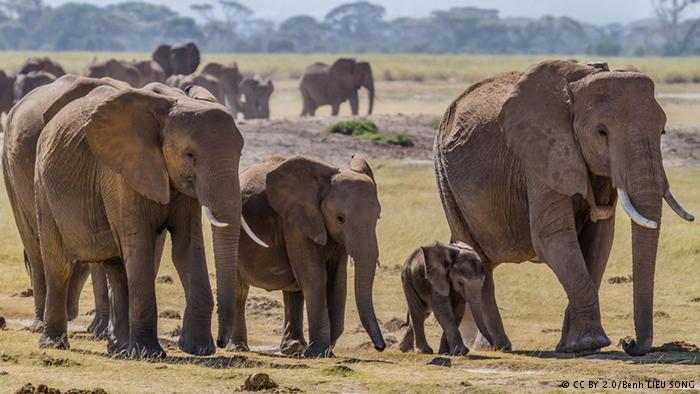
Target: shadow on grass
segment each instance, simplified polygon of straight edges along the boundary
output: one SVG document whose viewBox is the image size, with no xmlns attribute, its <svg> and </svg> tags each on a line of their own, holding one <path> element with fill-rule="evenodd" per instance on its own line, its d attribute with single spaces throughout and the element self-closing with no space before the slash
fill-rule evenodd
<svg viewBox="0 0 700 394">
<path fill-rule="evenodd" d="M 576 353 L 572 354 L 562 353 L 557 353 L 553 351 L 536 351 L 520 350 L 510 352 L 516 355 L 546 359 L 579 359 L 600 360 L 621 361 L 634 364 L 667 364 L 690 365 L 700 365 L 700 353 L 696 352 L 652 352 L 640 357 L 633 357 L 628 355 L 623 351 L 619 351 L 615 350 L 591 353 Z"/>
<path fill-rule="evenodd" d="M 143 359 L 123 357 L 118 355 L 110 355 L 106 353 L 83 349 L 70 349 L 70 352 L 86 355 L 108 358 L 116 360 L 131 361 L 144 361 L 155 364 L 184 365 L 192 365 L 216 369 L 241 368 L 260 368 L 283 369 L 305 369 L 310 367 L 304 364 L 288 364 L 276 363 L 253 359 L 243 355 L 221 356 L 170 356 L 160 359 Z"/>
</svg>

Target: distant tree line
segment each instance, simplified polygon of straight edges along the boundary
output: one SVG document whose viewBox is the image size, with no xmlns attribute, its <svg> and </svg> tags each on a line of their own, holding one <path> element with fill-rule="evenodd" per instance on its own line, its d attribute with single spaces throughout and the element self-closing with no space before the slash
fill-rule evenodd
<svg viewBox="0 0 700 394">
<path fill-rule="evenodd" d="M 253 11 L 237 1 L 225 0 L 193 5 L 191 9 L 199 15 L 198 19 L 181 15 L 167 7 L 134 1 L 101 7 L 84 3 L 70 3 L 56 7 L 46 6 L 42 0 L 0 0 L 0 50 L 77 50 L 100 51 L 149 51 L 162 42 L 194 41 L 206 52 L 375 52 L 545 54 L 587 54 L 604 56 L 623 55 L 685 55 L 700 54 L 700 19 L 684 18 L 685 13 L 699 0 L 653 0 L 657 16 L 627 24 L 592 25 L 568 17 L 514 18 L 500 18 L 498 10 L 462 7 L 434 11 L 427 17 L 386 19 L 384 7 L 365 1 L 344 4 L 330 10 L 322 20 L 306 15 L 295 15 L 279 23 L 256 17 Z"/>
</svg>

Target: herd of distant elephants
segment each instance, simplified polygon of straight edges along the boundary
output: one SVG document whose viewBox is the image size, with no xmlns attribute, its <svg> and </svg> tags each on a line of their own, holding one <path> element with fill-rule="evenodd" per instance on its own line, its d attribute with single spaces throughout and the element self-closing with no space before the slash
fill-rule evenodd
<svg viewBox="0 0 700 394">
<path fill-rule="evenodd" d="M 0 91 L 3 106 L 11 103 L 4 133 L 2 165 L 7 193 L 24 249 L 24 258 L 34 290 L 34 320 L 30 329 L 41 334 L 40 347 L 68 349 L 67 322 L 78 315 L 78 302 L 83 285 L 91 275 L 96 312 L 88 331 L 107 342 L 108 353 L 141 357 L 166 356 L 158 340 L 155 283 L 167 232 L 172 240 L 172 260 L 184 289 L 186 304 L 178 346 L 185 353 L 210 356 L 219 347 L 231 351 L 249 351 L 245 306 L 250 286 L 284 293 L 284 320 L 280 351 L 286 355 L 329 357 L 344 330 L 348 259 L 354 260 L 354 289 L 359 319 L 377 351 L 387 348 L 375 311 L 372 293 L 380 250 L 376 227 L 382 211 L 376 180 L 368 160 L 361 154 L 353 155 L 344 169 L 308 156 L 272 157 L 239 171 L 244 140 L 235 123 L 238 111 L 246 118 L 268 117 L 272 82 L 242 77 L 236 65 L 207 64 L 198 74 L 199 52 L 192 43 L 158 47 L 150 61 L 92 63 L 86 76 L 69 75 L 49 59 L 30 59 L 12 79 L 12 87 Z M 654 280 L 663 200 L 686 222 L 695 220 L 672 195 L 662 160 L 660 143 L 667 117 L 654 95 L 654 81 L 631 65 L 611 70 L 607 64 L 549 59 L 524 70 L 506 73 L 472 84 L 448 106 L 435 137 L 433 151 L 438 190 L 451 238 L 426 245 L 407 245 L 407 258 L 400 275 L 409 316 L 399 350 L 431 353 L 423 322 L 432 312 L 442 328 L 439 353 L 464 356 L 471 347 L 510 351 L 513 347 L 505 331 L 496 298 L 493 270 L 502 263 L 539 262 L 551 267 L 568 296 L 557 352 L 574 353 L 597 351 L 611 344 L 602 326 L 598 293 L 614 239 L 615 207 L 618 200 L 632 224 L 633 312 L 636 336 L 623 340 L 623 349 L 632 357 L 646 354 L 652 349 Z M 363 86 L 370 92 L 369 113 L 374 105 L 374 85 L 370 64 L 341 58 L 334 65 L 310 64 L 301 80 L 302 115 L 314 115 L 317 106 L 330 105 L 335 116 L 341 103 L 349 100 L 353 115 L 358 113 L 357 91 Z M 207 270 L 202 229 L 203 217 L 211 224 L 216 276 L 216 303 Z M 215 307 L 218 315 L 217 339 L 212 338 L 211 317 Z M 308 342 L 304 332 L 304 308 L 308 317 Z"/>
<path fill-rule="evenodd" d="M 203 87 L 210 91 L 217 100 L 228 108 L 236 117 L 239 112 L 246 119 L 270 119 L 270 98 L 275 89 L 272 80 L 254 75 L 243 75 L 235 62 L 226 66 L 215 62 L 209 63 L 200 68 L 200 52 L 196 44 L 191 42 L 177 45 L 161 45 L 153 52 L 150 60 L 125 60 L 111 59 L 100 61 L 93 59 L 84 72 L 87 77 L 99 78 L 110 77 L 138 88 L 156 82 L 183 89 L 195 85 Z M 340 104 L 346 101 L 350 104 L 353 116 L 358 114 L 358 90 L 364 86 L 369 92 L 369 114 L 371 114 L 374 101 L 374 81 L 369 63 L 342 57 L 333 64 L 316 63 L 309 65 L 302 78 L 300 88 L 302 107 L 301 114 L 313 116 L 319 106 L 330 105 L 334 116 L 338 114 Z M 67 73 L 59 63 L 49 58 L 29 58 L 14 75 L 0 69 L 0 114 L 8 112 L 12 106 L 34 88 L 50 83 Z"/>
</svg>

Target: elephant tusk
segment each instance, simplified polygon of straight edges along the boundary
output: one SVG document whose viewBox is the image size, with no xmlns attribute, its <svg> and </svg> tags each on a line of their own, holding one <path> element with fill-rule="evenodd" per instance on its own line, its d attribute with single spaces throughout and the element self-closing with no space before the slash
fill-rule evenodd
<svg viewBox="0 0 700 394">
<path fill-rule="evenodd" d="M 655 221 L 648 219 L 641 215 L 634 207 L 628 195 L 625 191 L 621 189 L 617 189 L 618 193 L 620 197 L 621 203 L 624 210 L 633 222 L 642 227 L 652 229 L 657 229 L 659 225 Z"/>
<path fill-rule="evenodd" d="M 249 226 L 246 221 L 243 215 L 241 215 L 241 225 L 246 234 L 255 242 L 259 245 L 265 248 L 266 248 L 270 247 L 256 235 Z"/>
<path fill-rule="evenodd" d="M 203 206 L 203 208 L 207 218 L 213 226 L 222 228 L 226 227 L 230 224 L 223 222 L 218 221 L 212 212 L 207 206 Z"/>
<path fill-rule="evenodd" d="M 676 214 L 685 220 L 691 222 L 693 222 L 695 218 L 692 214 L 686 211 L 674 197 L 669 189 L 664 195 L 664 199 Z"/>
</svg>

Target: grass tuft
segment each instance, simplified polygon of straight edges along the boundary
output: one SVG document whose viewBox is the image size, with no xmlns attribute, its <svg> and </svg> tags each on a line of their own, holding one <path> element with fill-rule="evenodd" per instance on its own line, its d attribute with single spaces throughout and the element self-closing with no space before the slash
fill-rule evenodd
<svg viewBox="0 0 700 394">
<path fill-rule="evenodd" d="M 393 134 L 381 133 L 374 122 L 367 120 L 351 120 L 347 121 L 342 121 L 330 126 L 328 129 L 328 133 L 337 134 L 348 135 L 358 140 L 369 140 L 407 147 L 414 145 L 413 139 L 409 136 L 401 134 Z"/>
</svg>

